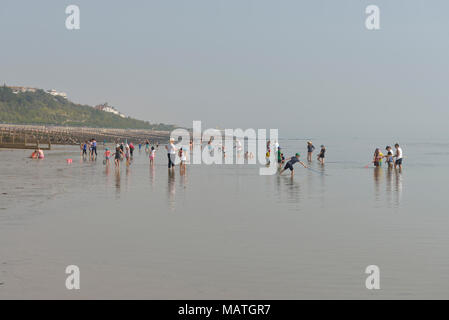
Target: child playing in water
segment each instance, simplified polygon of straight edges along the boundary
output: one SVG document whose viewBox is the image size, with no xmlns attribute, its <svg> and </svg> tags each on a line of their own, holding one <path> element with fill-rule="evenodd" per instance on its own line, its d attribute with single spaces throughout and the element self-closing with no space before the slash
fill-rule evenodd
<svg viewBox="0 0 449 320">
<path fill-rule="evenodd" d="M 82 157 L 85 158 L 87 157 L 87 153 L 88 143 L 89 142 L 85 141 L 82 147 Z"/>
<path fill-rule="evenodd" d="M 155 149 L 153 145 L 151 148 L 149 159 L 150 159 L 150 165 L 153 166 L 154 164 L 155 153 Z"/>
<path fill-rule="evenodd" d="M 380 167 L 382 163 L 383 154 L 381 153 L 379 148 L 376 148 L 373 157 L 373 162 L 375 167 Z"/>
<path fill-rule="evenodd" d="M 291 176 L 293 179 L 294 174 L 294 170 L 293 165 L 297 162 L 298 162 L 305 168 L 309 168 L 301 161 L 300 160 L 300 155 L 299 153 L 295 153 L 297 154 L 291 158 L 286 164 L 284 168 L 280 171 L 280 176 L 285 170 L 289 169 L 291 172 Z"/>
<path fill-rule="evenodd" d="M 320 153 L 318 154 L 317 159 L 319 160 L 321 165 L 324 165 L 324 161 L 325 155 L 326 150 L 324 145 L 321 145 Z"/>
<path fill-rule="evenodd" d="M 393 152 L 391 147 L 389 146 L 386 147 L 387 154 L 383 157 L 386 158 L 386 162 L 388 166 L 389 169 L 393 168 L 393 161 L 394 163 L 393 156 Z"/>
<path fill-rule="evenodd" d="M 110 162 L 109 161 L 111 154 L 111 150 L 110 152 L 109 148 L 105 148 L 104 156 L 105 158 L 105 164 L 108 165 L 109 165 Z"/>
<path fill-rule="evenodd" d="M 38 159 L 39 154 L 37 149 L 35 149 L 35 151 L 31 154 L 30 158 L 33 159 Z"/>
<path fill-rule="evenodd" d="M 181 161 L 180 164 L 180 174 L 183 175 L 185 173 L 187 157 L 186 156 L 186 151 L 181 148 L 179 150 L 178 156 L 179 155 Z"/>
</svg>

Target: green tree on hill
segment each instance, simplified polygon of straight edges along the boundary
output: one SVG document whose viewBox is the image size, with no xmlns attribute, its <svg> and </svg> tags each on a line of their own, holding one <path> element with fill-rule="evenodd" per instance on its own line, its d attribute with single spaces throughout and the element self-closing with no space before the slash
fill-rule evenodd
<svg viewBox="0 0 449 320">
<path fill-rule="evenodd" d="M 23 124 L 50 125 L 77 126 L 111 128 L 130 129 L 142 129 L 165 130 L 169 131 L 173 130 L 176 126 L 163 124 L 152 124 L 147 121 L 138 120 L 129 117 L 123 118 L 115 114 L 95 109 L 92 106 L 76 104 L 60 96 L 54 96 L 42 90 L 38 90 L 34 92 L 15 93 L 5 85 L 0 88 L 0 123 Z"/>
</svg>

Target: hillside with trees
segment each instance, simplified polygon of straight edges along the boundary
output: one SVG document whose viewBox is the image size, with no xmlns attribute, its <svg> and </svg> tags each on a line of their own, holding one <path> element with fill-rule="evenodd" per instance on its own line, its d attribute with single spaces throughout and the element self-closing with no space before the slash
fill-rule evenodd
<svg viewBox="0 0 449 320">
<path fill-rule="evenodd" d="M 87 105 L 82 105 L 76 104 L 60 96 L 54 96 L 42 90 L 38 90 L 35 92 L 25 92 L 15 93 L 8 87 L 4 85 L 0 87 L 0 123 L 21 124 L 71 126 L 102 128 L 137 129 L 167 130 L 169 131 L 175 128 L 173 125 L 160 124 L 151 124 L 151 122 L 134 119 L 129 117 L 123 118 L 115 114 L 99 110 Z"/>
</svg>

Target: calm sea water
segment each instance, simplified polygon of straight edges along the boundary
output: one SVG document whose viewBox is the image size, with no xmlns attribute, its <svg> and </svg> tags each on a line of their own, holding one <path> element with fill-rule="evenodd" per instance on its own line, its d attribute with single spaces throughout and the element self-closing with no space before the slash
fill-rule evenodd
<svg viewBox="0 0 449 320">
<path fill-rule="evenodd" d="M 402 141 L 405 157 L 403 173 L 366 167 L 376 146 L 385 147 L 385 141 L 354 139 L 345 142 L 327 142 L 327 162 L 323 168 L 314 161 L 311 167 L 326 174 L 296 166 L 294 180 L 288 176 L 259 176 L 258 166 L 238 165 L 219 166 L 190 165 L 185 176 L 180 176 L 178 167 L 174 177 L 167 174 L 165 149 L 158 149 L 155 168 L 150 168 L 147 155 L 137 150 L 131 167 L 122 166 L 120 171 L 103 165 L 101 155 L 97 162 L 81 161 L 78 147 L 58 146 L 47 152 L 45 161 L 28 160 L 29 150 L 0 150 L 0 298 L 63 298 L 238 299 L 359 298 L 363 299 L 416 298 L 449 298 L 449 219 L 447 195 L 449 142 L 439 141 L 430 144 L 418 141 Z M 73 264 L 79 266 L 81 273 L 81 290 L 71 292 L 65 288 L 65 267 Z M 380 267 L 380 290 L 367 290 L 365 269 L 369 264 Z M 296 151 L 305 152 L 305 142 L 301 140 L 280 140 L 281 146 L 289 157 Z M 73 164 L 67 164 L 65 158 L 73 158 Z"/>
</svg>

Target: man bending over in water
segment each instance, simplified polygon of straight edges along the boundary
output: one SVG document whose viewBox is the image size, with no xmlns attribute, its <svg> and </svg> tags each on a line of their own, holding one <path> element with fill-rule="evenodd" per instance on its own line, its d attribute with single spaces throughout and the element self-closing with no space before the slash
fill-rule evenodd
<svg viewBox="0 0 449 320">
<path fill-rule="evenodd" d="M 280 171 L 280 174 L 282 174 L 285 170 L 290 169 L 291 173 L 291 177 L 295 176 L 294 175 L 294 170 L 293 165 L 297 162 L 298 162 L 305 168 L 309 168 L 301 161 L 300 160 L 300 155 L 299 153 L 295 153 L 297 154 L 291 158 L 286 164 L 284 168 Z"/>
</svg>

